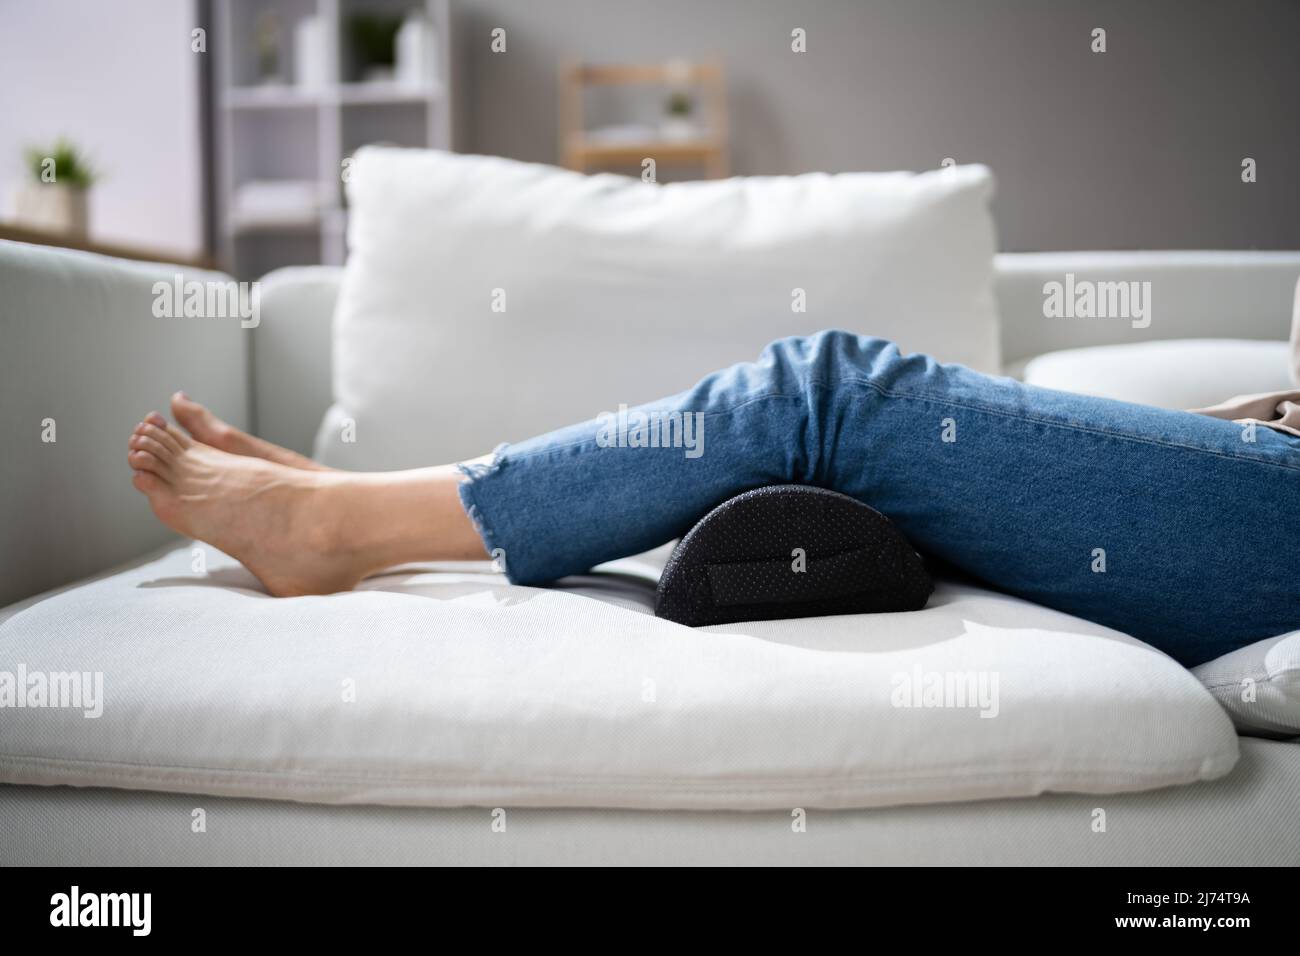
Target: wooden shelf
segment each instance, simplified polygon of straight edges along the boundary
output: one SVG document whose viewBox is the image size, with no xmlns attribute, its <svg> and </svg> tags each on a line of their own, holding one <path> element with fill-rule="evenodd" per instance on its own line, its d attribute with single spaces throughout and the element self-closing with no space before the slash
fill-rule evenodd
<svg viewBox="0 0 1300 956">
<path fill-rule="evenodd" d="M 560 75 L 560 127 L 561 163 L 568 168 L 584 172 L 604 168 L 636 165 L 649 158 L 658 163 L 699 165 L 709 178 L 723 178 L 729 174 L 729 158 L 726 93 L 723 66 L 717 61 L 701 62 L 672 61 L 658 64 L 599 65 L 569 62 L 562 67 Z M 595 86 L 627 86 L 650 85 L 680 90 L 686 87 L 700 87 L 705 115 L 697 128 L 709 134 L 687 139 L 660 138 L 606 139 L 593 134 L 586 127 L 584 99 L 587 88 Z"/>
<path fill-rule="evenodd" d="M 721 64 L 717 62 L 695 62 L 676 61 L 656 64 L 574 64 L 569 68 L 574 71 L 573 78 L 583 85 L 604 85 L 697 84 L 702 85 L 721 82 L 724 76 Z"/>
<path fill-rule="evenodd" d="M 130 260 L 181 265 L 207 270 L 216 270 L 216 264 L 208 257 L 157 249 L 152 249 L 95 240 L 85 236 L 75 236 L 36 229 L 15 223 L 0 222 L 0 240 L 20 242 L 71 249 Z"/>
<path fill-rule="evenodd" d="M 658 162 L 696 163 L 708 164 L 725 155 L 725 144 L 713 139 L 693 140 L 675 140 L 667 139 L 621 142 L 607 142 L 579 136 L 568 143 L 565 153 L 569 163 L 584 168 L 601 165 L 634 164 L 651 157 Z"/>
</svg>

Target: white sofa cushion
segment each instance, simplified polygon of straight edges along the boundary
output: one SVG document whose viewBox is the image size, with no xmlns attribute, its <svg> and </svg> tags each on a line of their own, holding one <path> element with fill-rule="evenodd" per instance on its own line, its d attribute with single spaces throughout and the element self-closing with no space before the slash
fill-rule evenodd
<svg viewBox="0 0 1300 956">
<path fill-rule="evenodd" d="M 1240 733 L 1255 736 L 1282 738 L 1300 736 L 1300 630 L 1257 642 L 1194 668 L 1193 672 L 1229 713 Z"/>
<path fill-rule="evenodd" d="M 989 170 L 975 165 L 920 173 L 823 174 L 660 185 L 608 174 L 593 176 L 493 157 L 371 147 L 359 151 L 349 179 L 349 255 L 335 317 L 334 408 L 318 434 L 317 457 L 331 465 L 362 469 L 427 465 L 479 455 L 496 445 L 683 390 L 714 369 L 753 358 L 772 339 L 834 327 L 895 339 L 902 347 L 995 372 L 999 361 L 992 281 L 994 229 L 986 206 L 993 187 Z"/>
<path fill-rule="evenodd" d="M 1203 408 L 1239 395 L 1292 389 L 1290 347 L 1286 342 L 1222 339 L 1184 339 L 1070 349 L 1047 353 L 1028 361 L 1022 375 L 1027 383 L 1055 389 L 1174 409 Z"/>
<path fill-rule="evenodd" d="M 81 708 L 7 707 L 0 712 L 0 782 L 149 789 L 328 803 L 744 809 L 841 808 L 1033 795 L 1046 791 L 1118 792 L 1210 779 L 1228 772 L 1238 756 L 1237 738 L 1225 713 L 1191 674 L 1154 649 L 1108 629 L 1007 596 L 945 582 L 924 612 L 773 621 L 689 629 L 652 616 L 653 589 L 613 577 L 572 579 L 547 591 L 510 585 L 483 565 L 393 571 L 339 596 L 269 599 L 243 567 L 208 548 L 202 573 L 187 546 L 151 563 L 43 600 L 0 624 L 0 672 L 102 674 L 102 715 L 88 719 Z M 968 678 L 983 695 L 960 700 L 955 692 Z M 928 696 L 947 681 L 952 692 Z"/>
</svg>

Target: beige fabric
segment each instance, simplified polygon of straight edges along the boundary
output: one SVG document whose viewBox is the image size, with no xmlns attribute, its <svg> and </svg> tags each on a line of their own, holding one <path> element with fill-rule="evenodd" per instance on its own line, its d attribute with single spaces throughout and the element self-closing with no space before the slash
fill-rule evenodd
<svg viewBox="0 0 1300 956">
<path fill-rule="evenodd" d="M 1201 409 L 1193 409 L 1197 413 L 1230 420 L 1243 424 L 1254 423 L 1300 437 L 1300 390 L 1238 396 L 1216 405 Z"/>
<path fill-rule="evenodd" d="M 1236 396 L 1216 405 L 1192 410 L 1196 413 L 1235 421 L 1242 424 L 1253 423 L 1291 434 L 1300 437 L 1300 389 L 1287 391 Z M 1300 282 L 1296 290 L 1291 337 L 1292 357 L 1291 370 L 1292 380 L 1300 386 Z"/>
</svg>

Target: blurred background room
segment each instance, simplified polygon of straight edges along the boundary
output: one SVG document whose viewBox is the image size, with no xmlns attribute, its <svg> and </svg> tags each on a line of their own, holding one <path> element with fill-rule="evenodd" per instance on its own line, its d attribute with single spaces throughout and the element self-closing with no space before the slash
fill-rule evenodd
<svg viewBox="0 0 1300 956">
<path fill-rule="evenodd" d="M 0 0 L 0 234 L 153 259 L 213 264 L 247 278 L 290 263 L 341 263 L 345 252 L 347 158 L 365 142 L 429 146 L 641 176 L 652 156 L 658 181 L 800 172 L 934 168 L 947 161 L 987 163 L 999 179 L 994 208 L 1002 250 L 1300 248 L 1294 171 L 1300 125 L 1279 122 L 1300 84 L 1300 60 L 1294 55 L 1300 5 L 1274 0 L 1242 5 L 1190 0 L 1133 3 L 1014 0 L 830 0 L 794 5 L 774 0 L 600 0 Z M 58 189 L 41 178 L 56 169 Z"/>
</svg>

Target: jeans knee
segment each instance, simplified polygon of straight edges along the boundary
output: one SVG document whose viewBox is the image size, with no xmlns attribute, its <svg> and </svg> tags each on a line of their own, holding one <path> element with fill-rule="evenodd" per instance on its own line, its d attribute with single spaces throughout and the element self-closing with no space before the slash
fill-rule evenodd
<svg viewBox="0 0 1300 956">
<path fill-rule="evenodd" d="M 901 358 L 898 348 L 890 341 L 880 338 L 860 335 L 839 329 L 828 329 L 809 335 L 780 339 L 768 345 L 761 361 L 772 366 L 781 381 L 802 391 L 811 383 L 830 385 L 849 379 L 859 380 L 887 376 Z"/>
</svg>

